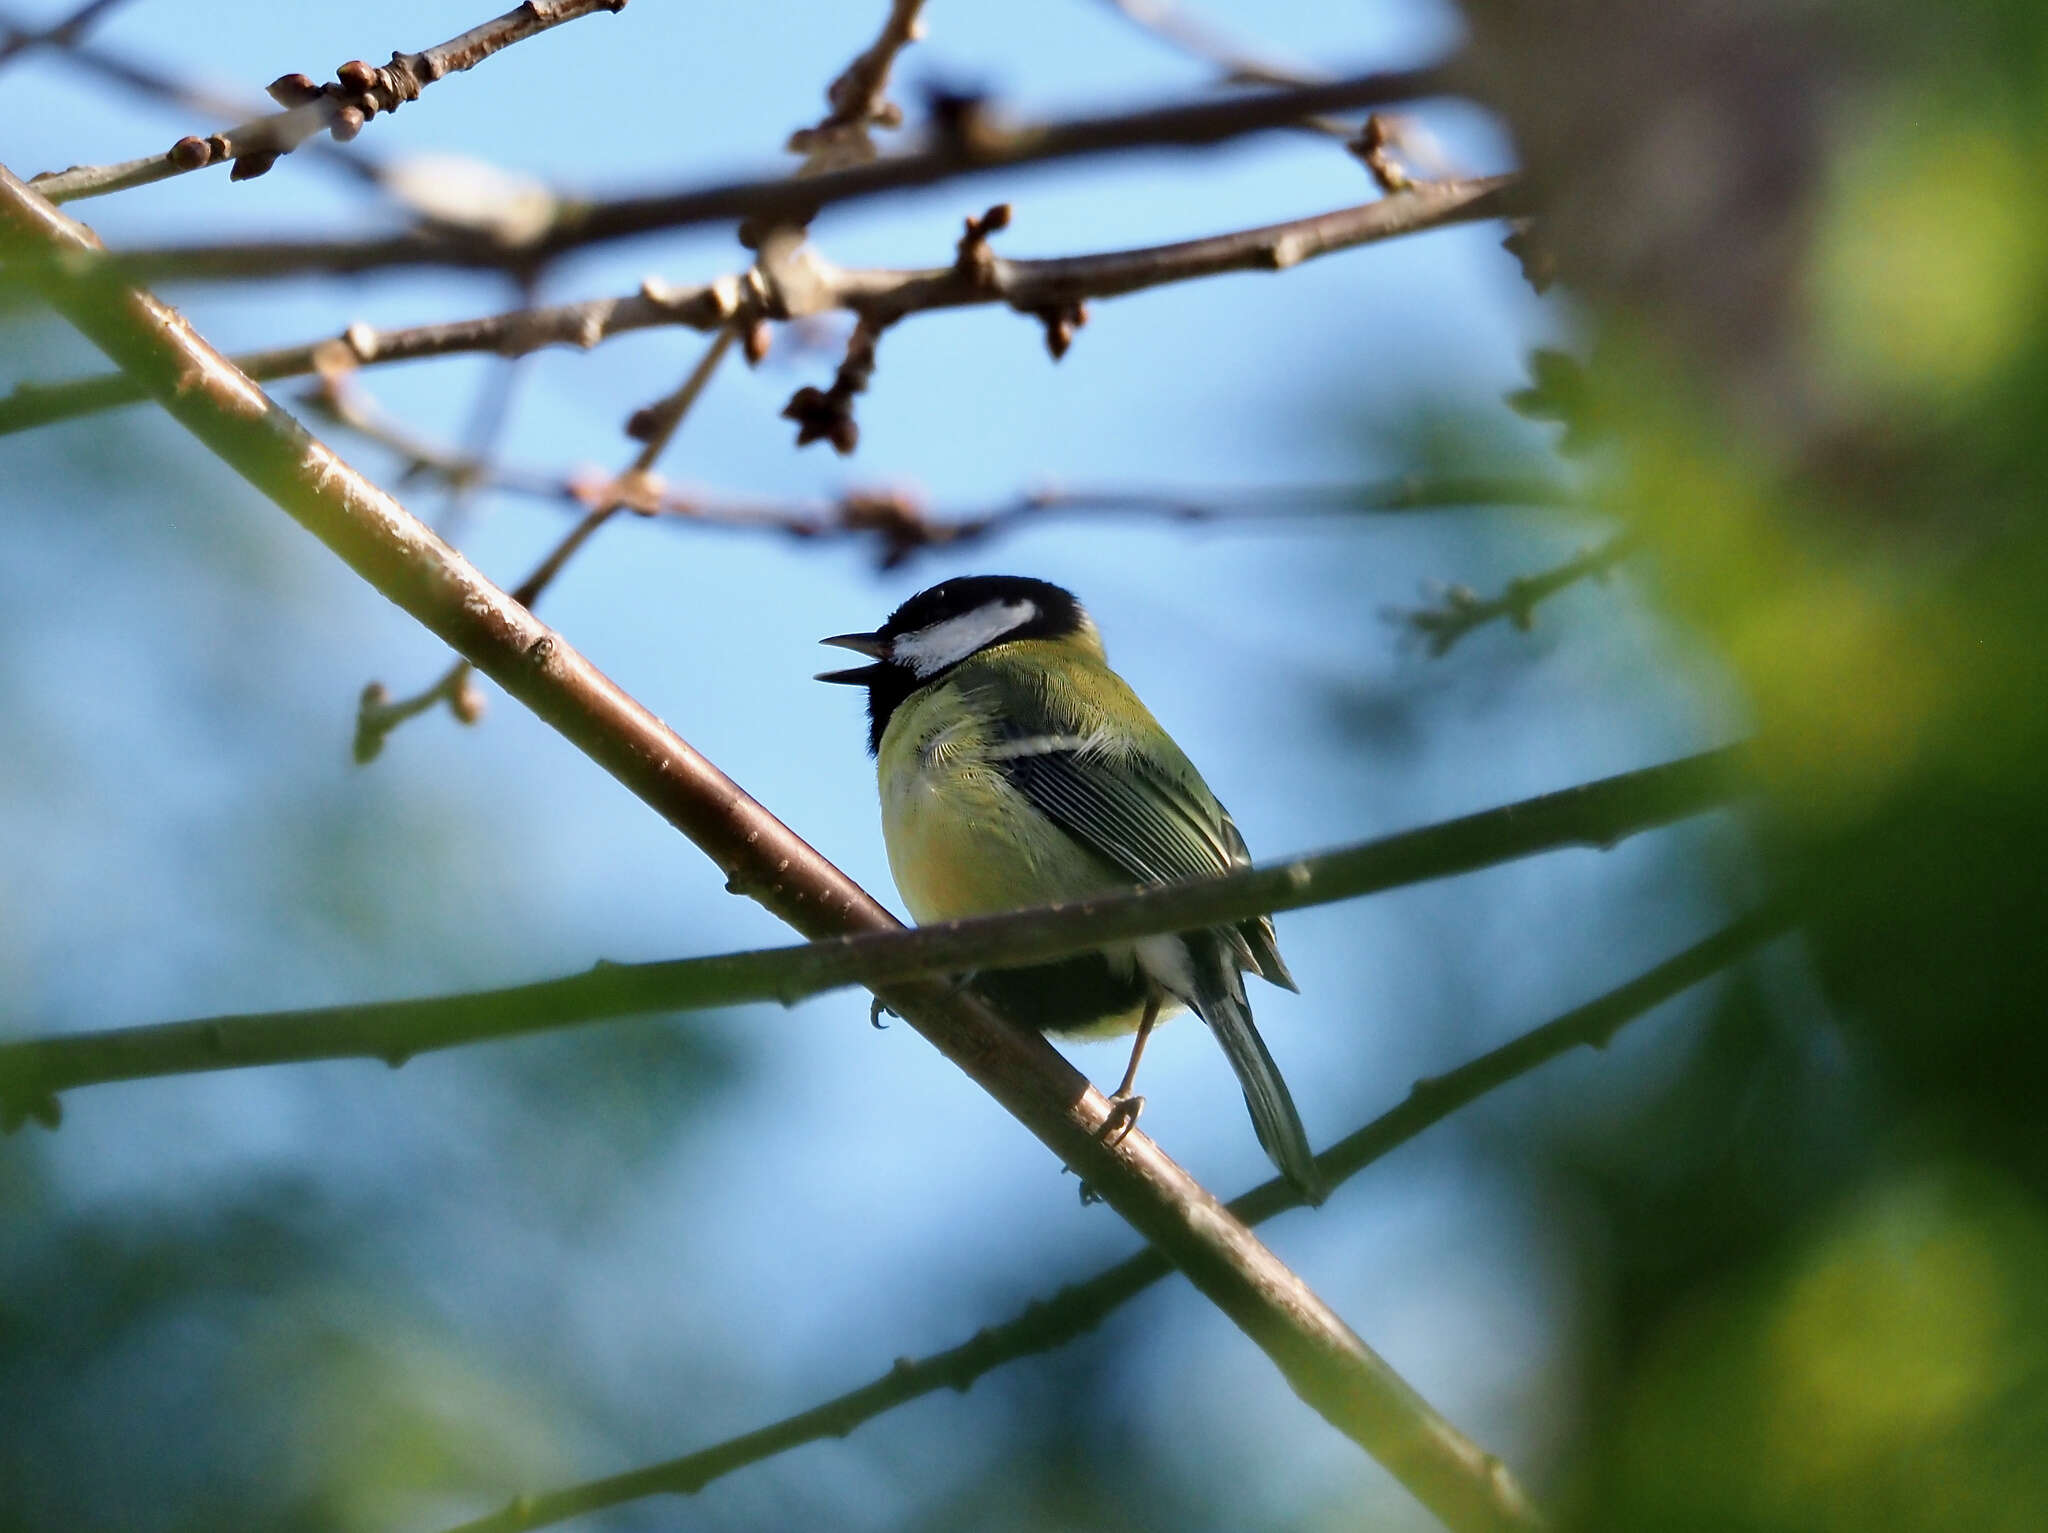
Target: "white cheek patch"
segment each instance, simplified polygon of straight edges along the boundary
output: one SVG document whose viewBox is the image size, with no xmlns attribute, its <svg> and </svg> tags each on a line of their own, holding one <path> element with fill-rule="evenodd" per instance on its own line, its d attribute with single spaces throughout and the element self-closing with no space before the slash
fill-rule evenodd
<svg viewBox="0 0 2048 1533">
<path fill-rule="evenodd" d="M 894 640 L 890 659 L 908 666 L 919 678 L 928 677 L 964 659 L 1009 632 L 1030 622 L 1039 614 L 1036 604 L 1028 600 L 988 602 L 980 607 Z"/>
</svg>

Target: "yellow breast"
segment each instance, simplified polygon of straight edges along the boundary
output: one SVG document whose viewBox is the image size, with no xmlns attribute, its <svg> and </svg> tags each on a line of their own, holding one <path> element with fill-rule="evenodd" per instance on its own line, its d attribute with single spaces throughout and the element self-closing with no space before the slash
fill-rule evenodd
<svg viewBox="0 0 2048 1533">
<path fill-rule="evenodd" d="M 1067 901 L 1130 886 L 1133 880 L 1040 815 L 990 761 L 986 751 L 993 737 L 986 717 L 943 684 L 899 707 L 886 730 L 877 759 L 885 842 L 894 879 L 914 919 L 935 922 Z M 1138 1024 L 1142 1004 L 1125 1013 L 1094 1018 L 1059 1031 L 1092 1035 L 1128 1032 Z M 1136 961 L 1131 947 L 1125 945 L 1103 951 L 1111 966 L 1124 973 Z M 1172 1002 L 1161 1015 L 1179 1010 Z"/>
</svg>

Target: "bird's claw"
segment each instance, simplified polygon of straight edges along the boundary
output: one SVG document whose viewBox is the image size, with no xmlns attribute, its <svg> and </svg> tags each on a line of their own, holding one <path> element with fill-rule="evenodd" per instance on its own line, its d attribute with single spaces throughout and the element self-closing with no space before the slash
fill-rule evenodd
<svg viewBox="0 0 2048 1533">
<path fill-rule="evenodd" d="M 1120 1095 L 1110 1098 L 1110 1109 L 1097 1136 L 1107 1145 L 1113 1148 L 1121 1144 L 1137 1122 L 1145 1104 L 1145 1098 L 1140 1095 Z"/>
</svg>

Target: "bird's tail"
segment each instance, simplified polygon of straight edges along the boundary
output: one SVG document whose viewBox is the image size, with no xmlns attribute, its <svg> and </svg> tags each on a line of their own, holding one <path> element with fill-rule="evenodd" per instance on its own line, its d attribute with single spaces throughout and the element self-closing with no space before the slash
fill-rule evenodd
<svg viewBox="0 0 2048 1533">
<path fill-rule="evenodd" d="M 1240 1081 L 1258 1139 L 1278 1169 L 1310 1204 L 1321 1204 L 1327 1192 L 1294 1103 L 1277 1066 L 1254 1025 L 1241 977 L 1226 940 L 1205 941 L 1192 934 L 1185 939 L 1193 960 L 1196 994 L 1185 999 L 1214 1032 Z"/>
</svg>

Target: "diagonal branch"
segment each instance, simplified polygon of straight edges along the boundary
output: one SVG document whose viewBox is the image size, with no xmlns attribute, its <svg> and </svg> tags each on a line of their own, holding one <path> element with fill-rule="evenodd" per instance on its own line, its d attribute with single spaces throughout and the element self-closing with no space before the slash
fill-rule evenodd
<svg viewBox="0 0 2048 1533">
<path fill-rule="evenodd" d="M 650 1012 L 701 1009 L 772 1000 L 785 1004 L 852 983 L 880 989 L 892 982 L 1049 960 L 1092 949 L 1104 942 L 1199 928 L 1382 892 L 1568 846 L 1609 847 L 1629 836 L 1717 806 L 1741 788 L 1743 747 L 1716 750 L 1334 851 L 1216 878 L 1150 888 L 1070 905 L 714 957 L 626 965 L 606 964 L 567 978 L 435 998 L 209 1018 L 0 1043 L 0 1116 L 11 1129 L 27 1112 L 50 1120 L 58 1091 L 117 1080 L 341 1057 L 377 1058 L 395 1066 L 420 1053 L 538 1030 Z"/>
<path fill-rule="evenodd" d="M 1319 112 L 1362 109 L 1452 93 L 1458 84 L 1452 70 L 1442 66 L 1355 76 L 1333 82 L 1196 100 L 1142 111 L 1038 124 L 1004 125 L 979 103 L 954 104 L 927 148 L 794 180 L 784 177 L 742 180 L 672 192 L 592 201 L 563 198 L 548 225 L 521 241 L 451 228 L 361 239 L 242 241 L 129 250 L 114 258 L 128 280 L 274 278 L 316 271 L 343 273 L 419 265 L 497 269 L 535 265 L 586 245 L 707 223 L 755 220 L 762 225 L 805 225 L 824 207 L 991 170 L 1149 148 L 1205 146 L 1244 135 L 1284 128 Z M 16 280 L 37 280 L 36 271 L 22 269 Z"/>
<path fill-rule="evenodd" d="M 216 164 L 232 162 L 236 181 L 256 177 L 317 133 L 328 130 L 340 141 L 352 140 L 369 118 L 418 98 L 425 87 L 455 72 L 465 71 L 512 44 L 593 12 L 622 10 L 627 0 L 525 0 L 514 10 L 418 53 L 394 52 L 388 65 L 375 68 L 358 59 L 342 65 L 335 80 L 322 87 L 303 74 L 284 75 L 267 89 L 283 110 L 261 116 L 207 137 L 187 136 L 164 152 L 115 165 L 78 167 L 33 177 L 30 184 L 53 204 L 103 195 L 167 179 Z"/>
<path fill-rule="evenodd" d="M 943 1388 L 964 1391 L 985 1374 L 1018 1358 L 1050 1351 L 1094 1329 L 1113 1311 L 1173 1271 L 1156 1249 L 1148 1249 L 1027 1307 L 1013 1319 L 978 1331 L 968 1342 L 920 1360 L 903 1359 L 869 1383 L 786 1419 L 705 1449 L 617 1475 L 517 1498 L 500 1512 L 463 1524 L 449 1533 L 522 1533 L 633 1500 L 661 1494 L 694 1494 L 718 1478 L 809 1442 L 846 1434 L 899 1405 Z M 1621 1028 L 1782 933 L 1790 924 L 1784 912 L 1766 907 L 1610 992 L 1440 1076 L 1416 1083 L 1408 1098 L 1316 1158 L 1332 1189 L 1473 1100 L 1580 1046 L 1603 1048 Z M 1252 1225 L 1301 1204 L 1299 1194 L 1278 1176 L 1229 1204 L 1231 1212 Z"/>
<path fill-rule="evenodd" d="M 1511 176 L 1465 182 L 1421 183 L 1392 197 L 1294 220 L 1184 242 L 1052 259 L 995 259 L 972 276 L 957 265 L 914 270 L 838 269 L 815 257 L 806 261 L 802 313 L 846 308 L 897 318 L 916 312 L 1001 302 L 1023 313 L 1236 271 L 1279 270 L 1320 256 L 1431 229 L 1509 215 L 1518 186 Z M 233 360 L 249 377 L 263 381 L 309 373 L 331 363 L 372 366 L 478 352 L 517 357 L 555 344 L 589 349 L 612 337 L 657 327 L 680 326 L 712 333 L 763 316 L 788 318 L 789 304 L 771 305 L 757 283 L 742 273 L 690 288 L 647 282 L 634 294 L 391 330 L 359 324 L 319 341 L 237 355 Z M 0 400 L 0 435 L 146 399 L 131 376 L 112 373 L 46 385 L 21 383 Z"/>
<path fill-rule="evenodd" d="M 491 584 L 390 497 L 346 465 L 152 295 L 114 282 L 100 262 L 67 272 L 64 259 L 94 245 L 90 234 L 0 168 L 0 253 L 40 273 L 53 306 L 120 365 L 141 375 L 164 408 L 229 466 L 285 509 L 369 582 L 534 711 L 692 839 L 736 885 L 813 938 L 895 927 L 883 907 L 538 620 Z M 1540 1519 L 1509 1470 L 1452 1426 L 1214 1198 L 1136 1128 L 1108 1143 L 1109 1103 L 1042 1038 L 1010 1027 L 967 994 L 930 980 L 886 985 L 880 998 L 988 1092 L 1172 1262 L 1265 1353 L 1304 1401 L 1379 1461 L 1450 1529 L 1483 1533 L 1540 1527 Z"/>
</svg>

